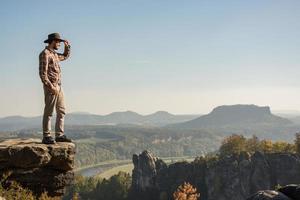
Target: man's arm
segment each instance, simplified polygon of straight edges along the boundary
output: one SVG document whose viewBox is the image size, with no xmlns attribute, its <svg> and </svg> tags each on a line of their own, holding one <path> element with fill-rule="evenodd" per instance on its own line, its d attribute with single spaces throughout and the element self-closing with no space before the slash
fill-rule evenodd
<svg viewBox="0 0 300 200">
<path fill-rule="evenodd" d="M 55 88 L 49 79 L 48 76 L 48 55 L 44 52 L 42 52 L 39 56 L 39 73 L 41 80 L 45 86 L 49 89 L 50 89 L 51 93 L 56 94 L 58 91 L 56 87 Z"/>
<path fill-rule="evenodd" d="M 64 41 L 64 45 L 65 45 L 64 49 L 64 53 L 63 54 L 59 53 L 58 54 L 59 60 L 62 61 L 67 60 L 65 59 L 69 58 L 70 54 L 70 45 L 68 41 Z"/>
<path fill-rule="evenodd" d="M 46 87 L 50 88 L 54 87 L 53 86 L 48 77 L 48 73 L 47 75 L 48 69 L 48 55 L 44 52 L 42 52 L 39 56 L 39 73 L 41 80 Z"/>
</svg>

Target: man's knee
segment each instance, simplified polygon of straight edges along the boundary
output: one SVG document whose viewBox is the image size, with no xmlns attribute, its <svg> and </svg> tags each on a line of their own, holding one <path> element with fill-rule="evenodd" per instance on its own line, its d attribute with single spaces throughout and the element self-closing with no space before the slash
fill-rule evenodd
<svg viewBox="0 0 300 200">
<path fill-rule="evenodd" d="M 53 109 L 45 108 L 44 111 L 44 116 L 47 117 L 52 117 L 53 115 L 54 110 Z"/>
<path fill-rule="evenodd" d="M 57 110 L 57 115 L 61 117 L 64 117 L 66 113 L 65 108 L 63 107 L 58 107 Z"/>
</svg>

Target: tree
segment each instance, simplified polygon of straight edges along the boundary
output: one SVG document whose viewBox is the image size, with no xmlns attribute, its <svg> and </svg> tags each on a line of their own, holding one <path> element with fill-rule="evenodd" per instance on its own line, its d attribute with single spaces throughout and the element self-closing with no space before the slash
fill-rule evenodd
<svg viewBox="0 0 300 200">
<path fill-rule="evenodd" d="M 299 155 L 300 153 L 300 133 L 296 133 L 295 146 L 296 151 Z"/>
<path fill-rule="evenodd" d="M 295 152 L 295 145 L 287 143 L 287 142 L 282 141 L 278 141 L 278 142 L 273 143 L 273 152 L 278 152 L 293 153 Z"/>
<path fill-rule="evenodd" d="M 243 151 L 246 151 L 246 141 L 247 141 L 245 137 L 241 135 L 238 135 L 234 134 L 224 139 L 220 148 L 220 155 L 221 157 L 234 154 L 238 154 Z"/>
<path fill-rule="evenodd" d="M 74 196 L 79 199 L 91 199 L 91 197 L 95 189 L 98 182 L 102 181 L 101 179 L 92 177 L 84 177 L 81 175 L 76 175 L 75 177 L 74 184 L 68 188 L 67 189 L 66 193 L 63 198 L 63 200 L 68 200 L 74 198 Z"/>
<path fill-rule="evenodd" d="M 184 182 L 184 184 L 180 185 L 177 189 L 173 194 L 173 196 L 174 200 L 196 200 L 200 197 L 200 193 L 197 193 L 197 189 L 195 188 L 189 183 Z"/>
<path fill-rule="evenodd" d="M 103 181 L 99 182 L 98 183 L 94 192 L 94 199 L 101 200 L 106 200 L 110 199 L 117 200 L 122 200 L 127 198 L 129 190 L 131 186 L 131 178 L 130 174 L 123 172 L 119 172 L 118 174 L 113 176 L 109 179 L 108 180 L 104 179 Z"/>
<path fill-rule="evenodd" d="M 95 177 L 84 177 L 80 175 L 75 175 L 75 184 L 68 188 L 67 192 L 63 198 L 63 200 L 75 199 L 75 196 L 77 199 L 96 200 L 124 200 L 127 198 L 129 190 L 131 186 L 131 177 L 129 173 L 121 172 L 115 175 L 108 179 L 103 179 Z"/>
<path fill-rule="evenodd" d="M 246 151 L 247 151 L 251 153 L 253 153 L 259 149 L 260 141 L 257 136 L 253 135 L 252 138 L 247 139 L 246 144 Z"/>
<path fill-rule="evenodd" d="M 259 149 L 259 150 L 265 153 L 271 153 L 273 150 L 273 144 L 271 140 L 263 140 L 260 142 Z"/>
</svg>

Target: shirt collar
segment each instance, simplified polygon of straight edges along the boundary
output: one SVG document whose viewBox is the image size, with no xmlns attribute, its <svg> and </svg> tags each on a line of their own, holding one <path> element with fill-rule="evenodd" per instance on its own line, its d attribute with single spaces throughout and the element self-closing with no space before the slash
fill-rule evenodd
<svg viewBox="0 0 300 200">
<path fill-rule="evenodd" d="M 51 52 L 56 54 L 56 52 L 52 49 L 50 49 L 47 45 L 46 48 L 47 49 Z"/>
</svg>

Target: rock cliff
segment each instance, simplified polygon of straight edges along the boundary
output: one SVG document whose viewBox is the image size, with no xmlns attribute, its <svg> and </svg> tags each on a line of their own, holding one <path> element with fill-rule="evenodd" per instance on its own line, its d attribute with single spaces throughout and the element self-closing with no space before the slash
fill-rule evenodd
<svg viewBox="0 0 300 200">
<path fill-rule="evenodd" d="M 278 191 L 267 190 L 263 191 L 259 191 L 247 199 L 248 200 L 299 200 L 300 198 L 300 185 L 292 184 L 290 185 L 289 185 L 279 188 Z"/>
<path fill-rule="evenodd" d="M 134 181 L 132 186 L 140 191 L 144 191 L 155 188 L 155 176 L 156 178 L 158 172 L 163 169 L 167 167 L 167 166 L 162 160 L 155 157 L 149 152 L 148 151 L 144 151 L 139 155 L 134 154 L 133 157 L 133 165 L 134 163 L 133 176 Z"/>
<path fill-rule="evenodd" d="M 152 162 L 160 159 L 154 157 L 148 152 L 143 152 L 142 154 L 133 156 L 134 163 L 133 178 L 133 193 L 138 194 L 132 196 L 143 196 L 144 199 L 160 199 L 159 196 L 166 193 L 169 198 L 179 185 L 186 181 L 195 186 L 201 195 L 201 200 L 245 200 L 253 194 L 260 190 L 268 190 L 273 189 L 278 185 L 285 185 L 293 183 L 300 183 L 300 160 L 299 156 L 295 154 L 279 153 L 265 154 L 258 152 L 252 155 L 245 152 L 239 155 L 235 155 L 219 159 L 196 159 L 192 162 L 180 162 L 168 165 L 162 162 Z M 136 162 L 137 158 L 139 162 Z"/>
<path fill-rule="evenodd" d="M 24 187 L 31 189 L 35 195 L 39 195 L 46 190 L 49 196 L 58 197 L 63 195 L 65 187 L 73 183 L 74 175 L 74 166 L 75 144 L 71 143 L 58 143 L 51 145 L 42 144 L 40 139 L 11 139 L 0 142 L 0 176 L 3 182 L 4 188 L 10 185 L 13 180 L 19 183 Z"/>
</svg>

